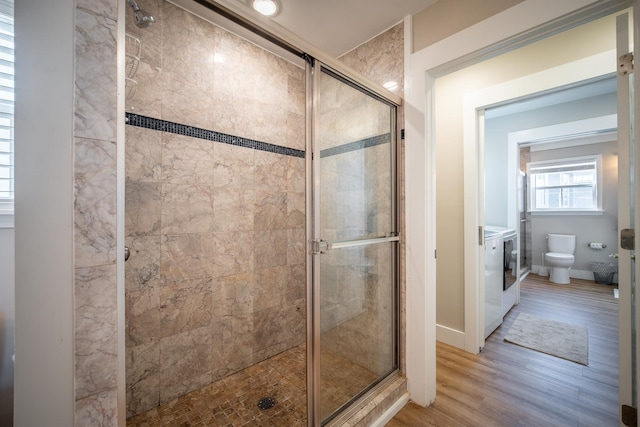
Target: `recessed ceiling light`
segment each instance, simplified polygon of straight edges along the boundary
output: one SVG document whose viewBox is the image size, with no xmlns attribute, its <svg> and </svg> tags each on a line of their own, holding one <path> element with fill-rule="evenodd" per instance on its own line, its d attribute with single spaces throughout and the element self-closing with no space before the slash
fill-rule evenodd
<svg viewBox="0 0 640 427">
<path fill-rule="evenodd" d="M 265 16 L 273 16 L 277 13 L 279 8 L 277 3 L 273 0 L 252 0 L 252 5 L 253 9 Z"/>
<path fill-rule="evenodd" d="M 393 91 L 397 90 L 399 86 L 397 82 L 395 81 L 388 81 L 383 84 L 383 87 L 391 91 Z"/>
</svg>

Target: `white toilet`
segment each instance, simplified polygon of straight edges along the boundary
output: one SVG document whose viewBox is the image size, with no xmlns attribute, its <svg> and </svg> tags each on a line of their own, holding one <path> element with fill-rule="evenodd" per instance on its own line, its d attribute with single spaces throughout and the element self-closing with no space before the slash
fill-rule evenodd
<svg viewBox="0 0 640 427">
<path fill-rule="evenodd" d="M 547 243 L 549 251 L 544 255 L 545 264 L 550 270 L 550 282 L 558 284 L 570 284 L 569 271 L 575 260 L 574 255 L 576 247 L 576 235 L 552 234 L 547 234 Z"/>
</svg>

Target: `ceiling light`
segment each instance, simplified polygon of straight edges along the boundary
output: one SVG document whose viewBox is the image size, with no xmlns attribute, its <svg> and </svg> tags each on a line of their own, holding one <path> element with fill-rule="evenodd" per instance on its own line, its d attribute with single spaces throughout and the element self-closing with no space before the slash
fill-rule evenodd
<svg viewBox="0 0 640 427">
<path fill-rule="evenodd" d="M 278 4 L 273 0 L 252 0 L 252 5 L 253 9 L 265 16 L 274 16 L 278 11 Z"/>
<path fill-rule="evenodd" d="M 391 91 L 393 91 L 397 90 L 399 86 L 397 82 L 395 81 L 388 81 L 383 84 L 383 87 Z"/>
</svg>

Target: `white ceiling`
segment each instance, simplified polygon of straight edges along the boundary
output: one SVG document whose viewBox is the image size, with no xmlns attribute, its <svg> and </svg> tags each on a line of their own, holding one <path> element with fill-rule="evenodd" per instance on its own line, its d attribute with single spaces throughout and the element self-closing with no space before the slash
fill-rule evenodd
<svg viewBox="0 0 640 427">
<path fill-rule="evenodd" d="M 336 58 L 353 49 L 402 21 L 405 16 L 413 15 L 440 0 L 276 0 L 282 8 L 272 20 L 303 39 Z M 589 82 L 585 84 L 578 84 L 573 87 L 559 89 L 550 93 L 513 101 L 503 105 L 492 107 L 486 111 L 486 118 L 489 119 L 550 106 L 616 91 L 615 78 L 609 78 L 601 81 Z M 250 9 L 251 0 L 236 0 L 242 5 Z"/>
<path fill-rule="evenodd" d="M 337 57 L 349 51 L 388 29 L 403 20 L 405 16 L 416 13 L 439 0 L 277 0 L 281 6 L 281 11 L 272 19 L 280 25 L 331 55 Z M 247 5 L 250 0 L 237 0 Z"/>
</svg>

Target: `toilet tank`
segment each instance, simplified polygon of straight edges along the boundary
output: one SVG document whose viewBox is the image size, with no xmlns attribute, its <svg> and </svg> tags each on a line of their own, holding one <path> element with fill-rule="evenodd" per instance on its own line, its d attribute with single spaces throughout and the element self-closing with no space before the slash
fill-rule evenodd
<svg viewBox="0 0 640 427">
<path fill-rule="evenodd" d="M 549 252 L 561 253 L 570 254 L 574 254 L 576 247 L 576 235 L 554 234 L 547 234 L 547 243 Z"/>
</svg>

